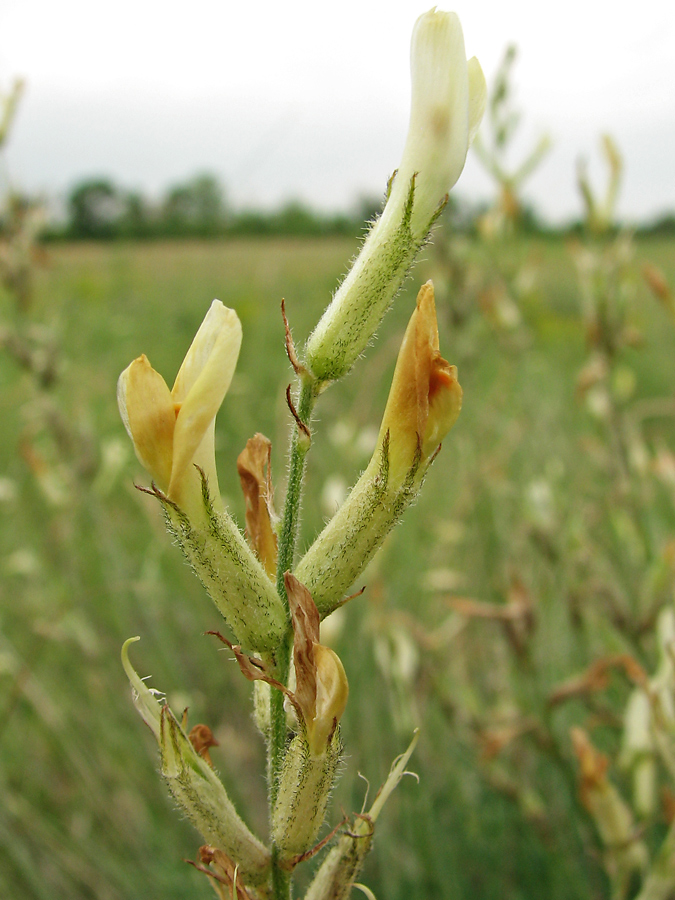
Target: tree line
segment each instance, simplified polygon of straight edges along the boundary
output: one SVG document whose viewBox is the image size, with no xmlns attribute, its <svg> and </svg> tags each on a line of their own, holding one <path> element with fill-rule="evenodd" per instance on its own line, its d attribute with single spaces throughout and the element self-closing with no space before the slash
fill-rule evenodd
<svg viewBox="0 0 675 900">
<path fill-rule="evenodd" d="M 381 208 L 381 199 L 362 198 L 350 213 L 322 213 L 297 200 L 292 200 L 275 209 L 233 209 L 219 180 L 211 173 L 201 173 L 169 188 L 159 200 L 153 201 L 138 191 L 124 189 L 108 178 L 88 178 L 77 183 L 68 194 L 64 218 L 59 223 L 51 222 L 42 230 L 41 237 L 48 240 L 93 240 L 182 238 L 189 237 L 204 239 L 228 236 L 269 236 L 280 235 L 299 236 L 362 235 L 366 224 L 377 216 Z M 474 204 L 457 195 L 452 195 L 443 219 L 451 219 L 453 230 L 472 234 L 489 206 L 485 203 Z M 553 227 L 544 222 L 532 206 L 523 204 L 519 217 L 520 233 L 554 236 L 579 233 L 583 228 L 581 221 Z M 640 223 L 635 229 L 638 234 L 675 235 L 675 215 L 667 213 L 649 222 Z"/>
<path fill-rule="evenodd" d="M 142 239 L 181 237 L 212 238 L 229 235 L 352 235 L 358 233 L 365 222 L 375 216 L 379 210 L 379 201 L 362 200 L 351 214 L 341 213 L 323 214 L 298 201 L 290 201 L 275 210 L 244 209 L 235 211 L 227 201 L 223 187 L 213 174 L 202 173 L 169 188 L 161 199 L 153 202 L 141 193 L 121 188 L 108 178 L 90 178 L 77 183 L 68 194 L 65 219 L 60 224 L 50 224 L 44 236 L 50 239 L 87 240 Z"/>
</svg>

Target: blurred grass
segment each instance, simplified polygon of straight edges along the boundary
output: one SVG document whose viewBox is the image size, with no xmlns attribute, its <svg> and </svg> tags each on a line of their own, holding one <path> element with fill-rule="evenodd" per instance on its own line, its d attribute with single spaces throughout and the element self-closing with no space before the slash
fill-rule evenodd
<svg viewBox="0 0 675 900">
<path fill-rule="evenodd" d="M 240 365 L 217 422 L 217 455 L 222 491 L 241 522 L 243 510 L 235 468 L 236 455 L 256 430 L 272 438 L 280 503 L 289 420 L 283 394 L 291 375 L 283 348 L 282 295 L 297 343 L 305 339 L 357 247 L 353 241 L 330 239 L 56 246 L 38 279 L 33 319 L 56 329 L 66 362 L 53 397 L 68 419 L 94 434 L 100 456 L 113 461 L 92 483 L 82 482 L 58 506 L 48 501 L 25 457 L 28 436 L 49 469 L 50 447 L 36 430 L 41 414 L 27 377 L 0 357 L 0 478 L 2 601 L 0 622 L 0 896 L 11 898 L 177 898 L 210 896 L 210 887 L 181 859 L 194 856 L 200 839 L 175 812 L 158 777 L 155 743 L 132 707 L 118 652 L 125 637 L 142 635 L 132 652 L 137 670 L 166 692 L 175 710 L 189 705 L 191 723 L 206 721 L 222 743 L 213 760 L 248 822 L 265 834 L 264 751 L 248 713 L 249 686 L 203 631 L 221 624 L 209 601 L 164 533 L 158 509 L 132 486 L 148 479 L 133 457 L 117 413 L 114 392 L 118 372 L 143 351 L 170 383 L 212 298 L 236 308 L 245 329 Z M 516 576 L 538 597 L 540 667 L 551 687 L 588 656 L 569 639 L 568 600 L 585 580 L 571 553 L 577 534 L 605 549 L 617 539 L 606 526 L 611 482 L 587 451 L 595 425 L 575 399 L 575 378 L 585 356 L 574 271 L 562 242 L 532 239 L 524 250 L 541 267 L 541 284 L 522 311 L 525 323 L 516 337 L 495 331 L 477 316 L 462 336 L 453 334 L 440 307 L 441 349 L 449 360 L 459 362 L 465 409 L 428 478 L 424 493 L 368 572 L 366 595 L 346 609 L 344 627 L 336 642 L 352 687 L 344 724 L 347 767 L 334 799 L 331 820 L 362 805 L 366 775 L 374 791 L 407 741 L 406 716 L 424 727 L 414 765 L 422 784 L 406 779 L 387 808 L 364 879 L 380 898 L 592 898 L 606 896 L 604 877 L 575 815 L 569 785 L 556 765 L 537 764 L 553 828 L 540 829 L 479 775 L 474 751 L 454 707 L 453 692 L 470 706 L 472 677 L 487 690 L 501 671 L 489 625 L 474 641 L 470 671 L 424 650 L 399 698 L 376 661 L 378 636 L 398 611 L 408 613 L 429 633 L 449 616 L 441 594 L 424 588 L 430 570 L 456 576 L 457 592 L 499 602 Z M 308 472 L 302 542 L 308 544 L 327 516 L 327 485 L 350 485 L 365 464 L 383 406 L 400 338 L 425 272 L 422 262 L 356 372 L 322 397 Z M 646 342 L 628 360 L 636 376 L 638 399 L 672 397 L 673 323 L 641 287 L 635 317 Z M 535 527 L 528 499 L 542 480 L 550 489 L 556 525 L 552 536 Z M 672 495 L 654 497 L 653 541 L 660 546 L 674 531 Z M 675 278 L 672 241 L 641 242 L 639 252 Z M 647 440 L 674 444 L 673 417 L 645 422 Z M 637 578 L 641 560 L 626 560 L 625 578 Z M 556 727 L 564 732 L 574 713 L 563 713 Z M 461 360 L 452 356 L 461 337 Z"/>
</svg>

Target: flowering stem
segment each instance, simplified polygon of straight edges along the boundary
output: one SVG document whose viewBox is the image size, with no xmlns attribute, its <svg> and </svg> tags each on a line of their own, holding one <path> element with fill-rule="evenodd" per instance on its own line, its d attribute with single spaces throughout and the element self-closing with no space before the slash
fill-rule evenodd
<svg viewBox="0 0 675 900">
<path fill-rule="evenodd" d="M 306 456 L 311 442 L 296 428 L 293 435 L 290 451 L 289 476 L 279 543 L 277 574 L 277 591 L 288 610 L 288 602 L 284 578 L 284 573 L 292 569 L 297 539 Z M 270 698 L 270 735 L 268 747 L 268 786 L 270 817 L 277 798 L 279 781 L 286 748 L 287 728 L 283 694 L 278 690 L 272 690 Z M 317 395 L 314 382 L 303 380 L 297 410 L 298 419 L 308 428 Z M 292 635 L 290 625 L 287 634 L 275 654 L 275 677 L 285 685 L 288 681 Z M 290 877 L 278 864 L 276 848 L 273 848 L 273 900 L 286 900 L 290 895 Z"/>
</svg>

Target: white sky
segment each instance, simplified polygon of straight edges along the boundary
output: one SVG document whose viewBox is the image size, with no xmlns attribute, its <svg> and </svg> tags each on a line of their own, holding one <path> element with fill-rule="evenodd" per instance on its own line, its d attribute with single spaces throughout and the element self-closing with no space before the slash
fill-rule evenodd
<svg viewBox="0 0 675 900">
<path fill-rule="evenodd" d="M 23 75 L 29 84 L 9 150 L 11 176 L 24 188 L 59 194 L 85 175 L 109 175 L 122 185 L 154 193 L 203 169 L 219 175 L 234 202 L 266 204 L 297 196 L 324 208 L 346 208 L 360 194 L 379 194 L 400 153 L 405 137 L 409 91 L 408 46 L 414 19 L 429 6 L 422 0 L 370 0 L 260 2 L 123 0 L 105 4 L 85 0 L 0 0 L 0 85 L 6 89 L 13 74 Z M 591 176 L 604 177 L 598 158 L 598 135 L 612 132 L 627 160 L 621 209 L 627 217 L 640 217 L 675 208 L 675 4 L 670 0 L 643 0 L 638 5 L 618 0 L 569 0 L 563 5 L 536 0 L 457 0 L 454 6 L 462 21 L 468 55 L 477 55 L 490 81 L 507 43 L 516 41 L 520 51 L 515 70 L 516 97 L 523 114 L 522 141 L 526 147 L 544 130 L 550 133 L 555 148 L 530 185 L 529 196 L 552 218 L 575 215 L 579 209 L 573 170 L 580 155 L 591 158 Z M 489 193 L 489 184 L 471 159 L 457 189 L 473 199 Z"/>
</svg>

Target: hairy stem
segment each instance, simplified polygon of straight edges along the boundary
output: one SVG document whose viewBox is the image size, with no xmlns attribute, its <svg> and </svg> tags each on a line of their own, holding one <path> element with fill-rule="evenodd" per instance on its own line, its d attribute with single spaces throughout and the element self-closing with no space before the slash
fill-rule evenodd
<svg viewBox="0 0 675 900">
<path fill-rule="evenodd" d="M 296 427 L 291 442 L 289 466 L 289 476 L 279 543 L 277 574 L 277 591 L 288 610 L 288 602 L 283 574 L 292 569 L 297 540 L 306 457 L 309 447 L 309 439 Z M 270 735 L 268 747 L 268 791 L 270 818 L 277 798 L 279 781 L 286 749 L 287 729 L 283 694 L 278 690 L 272 690 L 270 698 Z M 317 394 L 314 383 L 303 380 L 297 410 L 298 419 L 308 428 Z M 290 625 L 286 637 L 275 654 L 275 677 L 285 685 L 288 681 L 292 635 Z M 278 864 L 276 848 L 273 848 L 273 900 L 287 900 L 290 896 L 290 876 Z"/>
<path fill-rule="evenodd" d="M 293 436 L 290 450 L 289 475 L 279 546 L 277 572 L 277 591 L 287 605 L 284 578 L 285 572 L 292 569 L 296 545 L 300 514 L 301 498 L 304 476 L 306 456 L 309 448 L 309 442 L 296 426 Z M 315 386 L 313 382 L 303 381 L 297 410 L 298 419 L 308 428 L 316 398 Z"/>
<path fill-rule="evenodd" d="M 272 871 L 272 887 L 273 891 L 272 895 L 275 900 L 290 900 L 291 894 L 291 875 L 280 866 L 278 862 L 278 852 L 276 847 L 273 847 L 273 851 L 272 862 L 273 866 Z"/>
</svg>

